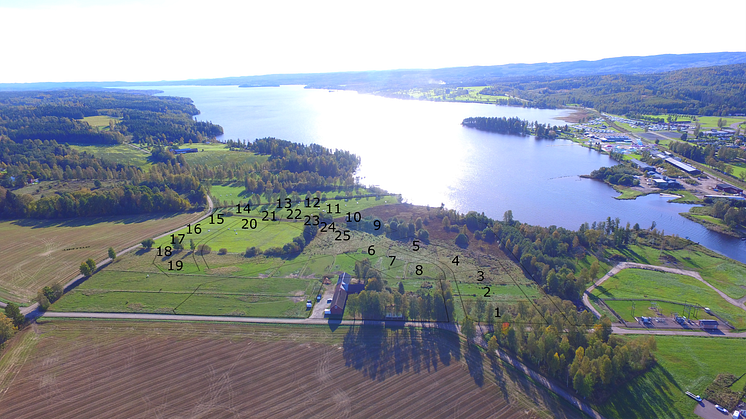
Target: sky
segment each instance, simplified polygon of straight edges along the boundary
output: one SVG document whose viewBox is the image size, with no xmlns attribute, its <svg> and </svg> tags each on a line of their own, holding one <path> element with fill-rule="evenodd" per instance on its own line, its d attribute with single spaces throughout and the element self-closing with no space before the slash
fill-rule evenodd
<svg viewBox="0 0 746 419">
<path fill-rule="evenodd" d="M 381 0 L 371 1 L 288 1 L 97 0 L 0 0 L 0 31 L 1 47 L 0 83 L 82 81 L 156 81 L 272 74 L 424 68 L 593 60 L 612 57 L 732 51 L 746 51 L 746 1 L 635 0 L 610 2 L 598 1 L 434 1 Z"/>
</svg>

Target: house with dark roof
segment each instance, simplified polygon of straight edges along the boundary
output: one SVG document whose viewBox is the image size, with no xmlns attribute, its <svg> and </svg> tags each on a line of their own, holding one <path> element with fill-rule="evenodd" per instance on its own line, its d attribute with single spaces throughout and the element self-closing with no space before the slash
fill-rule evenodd
<svg viewBox="0 0 746 419">
<path fill-rule="evenodd" d="M 351 276 L 347 272 L 342 272 L 338 278 L 330 309 L 330 313 L 333 315 L 342 315 L 345 307 L 348 295 L 359 293 L 364 290 L 365 285 L 361 283 L 353 284 Z"/>
</svg>

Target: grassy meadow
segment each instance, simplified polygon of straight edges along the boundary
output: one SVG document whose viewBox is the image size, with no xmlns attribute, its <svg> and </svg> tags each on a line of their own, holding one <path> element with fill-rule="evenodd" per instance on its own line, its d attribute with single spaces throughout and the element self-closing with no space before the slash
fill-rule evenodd
<svg viewBox="0 0 746 419">
<path fill-rule="evenodd" d="M 728 302 L 706 285 L 694 278 L 683 275 L 637 269 L 625 269 L 613 276 L 594 290 L 592 294 L 598 297 L 606 299 L 612 298 L 621 299 L 629 298 L 658 299 L 681 303 L 697 304 L 709 308 L 714 312 L 726 319 L 738 329 L 746 329 L 746 310 L 739 309 Z M 628 312 L 627 307 L 618 307 L 620 302 L 606 301 L 610 306 L 621 315 Z M 665 312 L 681 312 L 682 307 L 674 308 L 666 307 Z M 636 306 L 645 307 L 650 306 L 644 302 L 637 302 Z M 699 318 L 711 318 L 702 313 Z M 635 313 L 639 316 L 644 314 Z"/>
<path fill-rule="evenodd" d="M 703 279 L 732 298 L 737 299 L 746 296 L 746 266 L 739 262 L 726 258 L 697 245 L 689 245 L 682 249 L 676 250 L 666 250 L 662 251 L 648 246 L 629 245 L 622 249 L 606 249 L 605 257 L 611 257 L 615 254 L 621 254 L 630 261 L 661 266 L 669 266 L 699 272 Z"/>
<path fill-rule="evenodd" d="M 686 390 L 702 396 L 705 389 L 719 373 L 731 373 L 739 377 L 745 372 L 742 360 L 746 358 L 746 339 L 733 339 L 675 336 L 656 336 L 657 349 L 655 353 L 658 365 L 620 388 L 604 403 L 594 407 L 605 417 L 611 419 L 645 419 L 653 417 L 662 417 L 688 419 L 700 418 L 693 413 L 697 402 L 685 395 Z M 732 388 L 740 390 L 746 382 L 746 378 L 742 377 Z"/>
<path fill-rule="evenodd" d="M 90 146 L 74 145 L 70 145 L 70 147 L 80 152 L 86 152 L 102 159 L 108 162 L 117 163 L 128 165 L 132 165 L 144 170 L 148 169 L 151 164 L 147 161 L 151 153 L 145 152 L 129 144 L 119 144 L 106 146 L 100 145 Z"/>
</svg>

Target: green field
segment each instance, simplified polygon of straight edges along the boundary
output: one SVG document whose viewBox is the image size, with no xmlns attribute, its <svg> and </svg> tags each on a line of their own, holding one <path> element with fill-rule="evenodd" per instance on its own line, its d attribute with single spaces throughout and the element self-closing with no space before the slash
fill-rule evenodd
<svg viewBox="0 0 746 419">
<path fill-rule="evenodd" d="M 149 154 L 129 144 L 117 144 L 119 145 L 104 146 L 100 145 L 94 146 L 89 146 L 71 145 L 70 147 L 81 152 L 84 151 L 109 162 L 135 166 L 145 170 L 151 165 L 148 161 Z"/>
<path fill-rule="evenodd" d="M 318 280 L 298 277 L 297 271 L 302 270 L 307 260 L 298 258 L 289 260 L 258 258 L 249 259 L 233 256 L 208 255 L 204 260 L 184 252 L 174 254 L 170 257 L 157 257 L 157 248 L 139 255 L 127 255 L 119 259 L 108 268 L 99 272 L 50 307 L 54 311 L 134 312 L 247 316 L 258 317 L 306 317 L 305 301 L 315 295 L 319 285 Z M 169 270 L 168 261 L 178 261 L 183 263 L 182 270 Z"/>
<path fill-rule="evenodd" d="M 87 122 L 90 126 L 96 128 L 100 131 L 104 130 L 107 131 L 109 130 L 109 121 L 114 121 L 115 124 L 122 120 L 121 118 L 117 118 L 105 115 L 98 115 L 94 116 L 83 117 L 83 121 Z"/>
<path fill-rule="evenodd" d="M 683 249 L 677 250 L 666 250 L 662 252 L 658 249 L 647 246 L 630 245 L 621 250 L 605 250 L 605 256 L 610 257 L 616 254 L 624 255 L 629 261 L 655 265 L 665 265 L 699 272 L 702 278 L 732 298 L 738 299 L 746 296 L 746 265 L 726 258 L 697 245 L 690 245 Z"/>
<path fill-rule="evenodd" d="M 262 163 L 267 161 L 268 156 L 259 155 L 246 151 L 230 151 L 227 145 L 219 143 L 206 144 L 200 143 L 198 144 L 185 144 L 180 148 L 186 148 L 190 147 L 199 149 L 198 153 L 188 153 L 184 154 L 185 160 L 191 164 L 203 164 L 211 167 L 215 167 L 233 163 L 241 163 L 252 164 L 256 162 Z"/>
<path fill-rule="evenodd" d="M 658 363 L 653 369 L 620 388 L 604 403 L 595 407 L 601 414 L 610 419 L 647 419 L 653 417 L 661 417 L 695 419 L 700 417 L 692 413 L 697 402 L 685 395 L 686 390 L 702 396 L 705 389 L 719 373 L 732 373 L 738 377 L 744 373 L 743 359 L 746 359 L 746 339 L 732 339 L 674 336 L 656 336 L 657 347 L 656 356 Z M 746 382 L 746 378 L 742 378 L 732 387 L 739 391 Z"/>
<path fill-rule="evenodd" d="M 636 317 L 644 316 L 649 317 L 658 317 L 658 315 L 652 308 L 653 302 L 649 301 L 610 300 L 605 300 L 606 304 L 611 308 L 627 322 L 637 322 Z M 674 313 L 684 315 L 684 304 L 677 304 L 661 302 L 655 302 L 658 310 L 663 316 L 668 318 L 666 324 L 653 323 L 658 327 L 664 328 L 667 325 L 673 325 L 671 317 Z M 694 320 L 701 320 L 706 319 L 717 320 L 715 316 L 708 315 L 705 311 L 700 309 L 696 313 L 696 317 L 694 313 L 689 317 Z"/>
<path fill-rule="evenodd" d="M 276 203 L 262 205 L 258 207 L 252 205 L 249 214 L 243 208 L 248 199 L 243 194 L 244 188 L 231 183 L 211 186 L 211 195 L 228 205 L 242 203 L 241 214 L 238 214 L 238 208 L 234 207 L 218 210 L 215 214 L 223 214 L 230 210 L 235 216 L 224 216 L 222 222 L 215 216 L 200 223 L 201 232 L 197 235 L 193 228 L 185 228 L 176 233 L 185 235 L 183 244 L 188 247 L 190 238 L 197 244 L 208 244 L 214 252 L 224 247 L 230 253 L 242 253 L 249 247 L 257 247 L 263 250 L 273 247 L 280 247 L 292 241 L 294 237 L 301 235 L 306 222 L 314 223 L 312 218 L 331 208 L 336 221 L 334 234 L 343 230 L 341 222 L 346 222 L 348 212 L 353 221 L 354 213 L 373 207 L 396 201 L 396 196 L 385 196 L 380 199 L 370 197 L 354 199 L 331 199 L 321 202 L 318 207 L 306 207 L 304 202 L 298 205 L 293 204 L 292 208 L 278 208 Z M 158 240 L 156 246 L 170 244 L 171 237 Z"/>
<path fill-rule="evenodd" d="M 739 329 L 746 328 L 746 312 L 730 304 L 714 291 L 701 282 L 689 276 L 637 269 L 625 269 L 609 279 L 593 291 L 594 296 L 606 299 L 612 298 L 623 299 L 630 298 L 659 299 L 681 303 L 697 304 L 711 309 Z M 616 302 L 606 301 L 610 306 L 621 315 L 625 314 L 630 303 L 622 306 Z M 678 308 L 666 307 L 666 312 L 682 311 Z M 638 302 L 638 306 L 645 308 L 650 305 L 643 302 Z"/>
<path fill-rule="evenodd" d="M 730 127 L 732 124 L 737 122 L 744 123 L 746 122 L 746 118 L 742 117 L 729 117 L 707 116 L 699 116 L 698 119 L 702 127 L 707 129 L 718 128 L 717 124 L 719 119 L 721 118 L 725 119 L 726 123 L 725 127 Z"/>
<path fill-rule="evenodd" d="M 217 224 L 210 225 L 209 218 L 198 224 L 201 234 L 195 234 L 195 228 L 186 227 L 178 231 L 175 235 L 185 234 L 182 244 L 189 250 L 190 239 L 197 245 L 205 244 L 209 246 L 214 253 L 225 247 L 229 253 L 243 253 L 249 247 L 257 247 L 263 250 L 273 247 L 281 247 L 285 244 L 291 242 L 293 238 L 302 234 L 303 222 L 280 222 L 262 221 L 262 216 L 252 216 L 246 217 L 234 216 L 224 218 L 222 224 Z M 172 236 L 167 236 L 156 241 L 155 247 L 172 245 Z M 256 225 L 255 229 L 250 227 Z M 213 220 L 217 223 L 220 220 Z M 187 233 L 191 230 L 192 234 Z"/>
</svg>

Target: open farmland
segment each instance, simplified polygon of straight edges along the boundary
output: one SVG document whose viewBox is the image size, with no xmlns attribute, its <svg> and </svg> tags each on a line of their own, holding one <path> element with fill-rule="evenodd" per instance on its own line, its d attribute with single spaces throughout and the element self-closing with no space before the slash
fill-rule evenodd
<svg viewBox="0 0 746 419">
<path fill-rule="evenodd" d="M 197 219 L 202 214 L 197 212 L 172 215 L 144 215 L 120 217 L 103 217 L 56 220 L 20 220 L 0 223 L 0 252 L 3 256 L 0 260 L 0 300 L 26 303 L 36 295 L 37 290 L 45 286 L 68 281 L 78 275 L 80 263 L 88 258 L 98 261 L 107 258 L 107 248 L 112 247 L 118 252 L 146 238 L 158 235 Z"/>
<path fill-rule="evenodd" d="M 338 274 L 343 271 L 354 275 L 356 262 L 367 260 L 391 289 L 396 289 L 401 280 L 406 291 L 431 294 L 450 285 L 454 298 L 455 316 L 460 319 L 465 317 L 464 305 L 471 306 L 480 298 L 504 312 L 519 301 L 542 296 L 540 290 L 493 244 L 482 243 L 473 250 L 457 248 L 449 236 L 456 234 L 435 231 L 432 235 L 444 237 L 427 244 L 421 241 L 415 251 L 411 240 L 392 240 L 383 235 L 377 235 L 351 230 L 348 240 L 339 240 L 333 232 L 319 232 L 315 239 L 298 256 L 272 257 L 259 256 L 248 258 L 244 257 L 245 248 L 256 246 L 265 249 L 267 245 L 259 240 L 271 229 L 287 233 L 272 246 L 281 246 L 301 234 L 302 222 L 281 221 L 273 222 L 258 220 L 256 230 L 241 228 L 243 219 L 256 220 L 251 217 L 224 217 L 223 224 L 209 224 L 209 218 L 201 222 L 201 234 L 186 234 L 183 243 L 187 249 L 166 255 L 164 251 L 171 243 L 171 236 L 156 240 L 156 247 L 123 256 L 53 304 L 51 310 L 60 311 L 161 313 L 303 318 L 308 316 L 305 300 L 313 300 L 322 287 L 321 278 L 331 276 L 333 281 L 322 290 L 332 292 Z M 212 248 L 209 254 L 201 255 L 188 249 L 192 237 L 196 245 L 206 243 Z M 388 205 L 365 209 L 380 209 L 385 212 Z M 219 254 L 219 248 L 227 248 L 228 254 Z M 393 205 L 398 208 L 412 210 L 409 206 Z M 459 265 L 453 263 L 454 257 L 459 255 Z M 397 215 L 413 217 L 405 212 Z M 489 256 L 482 251 L 496 252 Z"/>
<path fill-rule="evenodd" d="M 548 392 L 535 386 L 522 375 L 500 364 L 491 365 L 478 351 L 464 347 L 455 334 L 439 330 L 362 328 L 292 327 L 149 322 L 63 321 L 42 321 L 35 330 L 28 329 L 24 334 L 34 334 L 36 339 L 15 339 L 13 344 L 27 347 L 28 358 L 0 380 L 5 385 L 0 390 L 0 417 L 28 418 L 49 417 L 65 418 L 90 417 L 253 417 L 351 417 L 575 418 L 581 415 Z"/>
</svg>

